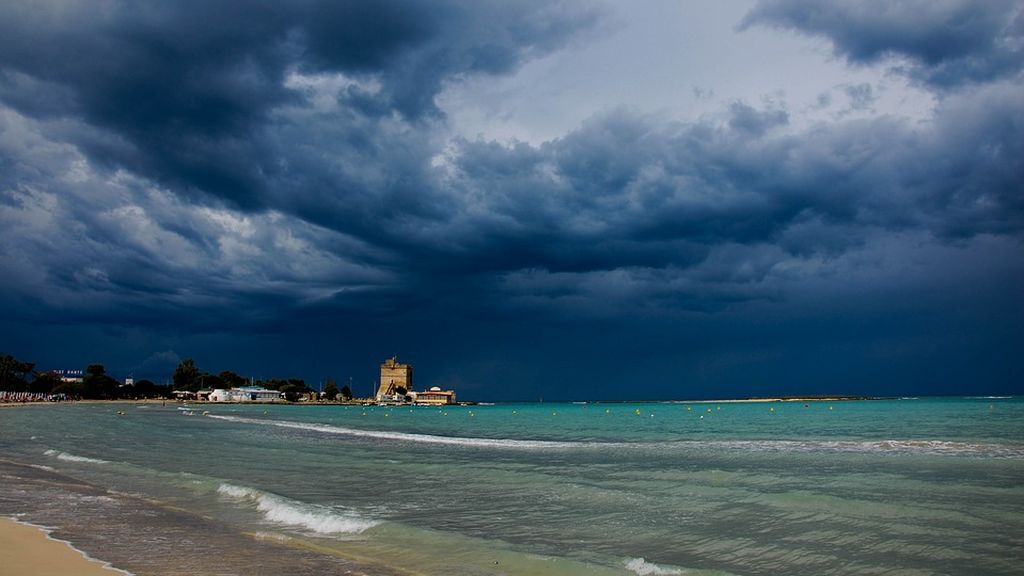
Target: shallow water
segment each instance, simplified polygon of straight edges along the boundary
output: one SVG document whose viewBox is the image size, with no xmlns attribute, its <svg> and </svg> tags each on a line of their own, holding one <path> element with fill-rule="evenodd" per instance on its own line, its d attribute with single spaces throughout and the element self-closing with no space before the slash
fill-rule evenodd
<svg viewBox="0 0 1024 576">
<path fill-rule="evenodd" d="M 60 512 L 32 502 L 46 494 L 45 482 L 24 471 L 58 475 L 64 484 L 79 482 L 94 492 L 66 496 L 79 525 L 107 526 L 112 510 L 75 501 L 100 495 L 122 506 L 156 507 L 153 522 L 202 526 L 245 556 L 276 545 L 275 557 L 341 563 L 345 570 L 388 572 L 389 567 L 420 574 L 648 574 L 695 573 L 767 574 L 790 573 L 841 574 L 1014 574 L 1024 551 L 1024 401 L 1012 398 L 941 399 L 792 403 L 539 404 L 435 408 L 205 405 L 191 410 L 175 406 L 61 405 L 0 411 L 0 446 L 9 460 L 53 469 L 19 468 L 23 494 L 0 500 L 0 514 L 47 515 L 49 525 L 61 524 Z M 176 542 L 145 542 L 167 551 L 165 560 L 196 553 Z M 230 574 L 232 565 L 209 545 L 206 559 Z M 159 562 L 132 571 L 160 574 Z M 106 560 L 102 550 L 86 550 Z"/>
</svg>

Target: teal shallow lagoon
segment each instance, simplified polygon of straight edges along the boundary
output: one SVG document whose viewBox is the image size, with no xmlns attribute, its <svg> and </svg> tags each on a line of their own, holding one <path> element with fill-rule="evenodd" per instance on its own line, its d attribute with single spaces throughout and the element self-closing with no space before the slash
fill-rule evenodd
<svg viewBox="0 0 1024 576">
<path fill-rule="evenodd" d="M 358 559 L 372 566 L 423 574 L 642 574 L 681 573 L 988 574 L 1016 574 L 1024 535 L 1024 402 L 1014 398 L 926 398 L 876 401 L 758 403 L 522 404 L 436 408 L 205 405 L 194 407 L 76 405 L 4 410 L 0 415 L 0 446 L 11 461 L 39 466 L 107 490 L 109 499 L 136 498 L 196 515 L 227 531 L 255 535 L 254 542 L 285 542 L 293 549 Z M 32 513 L 32 489 L 17 503 L 0 498 L 0 513 Z M 95 526 L 112 511 L 97 508 Z M 58 523 L 60 513 L 50 509 L 48 520 Z M 157 564 L 144 573 L 163 573 Z"/>
</svg>

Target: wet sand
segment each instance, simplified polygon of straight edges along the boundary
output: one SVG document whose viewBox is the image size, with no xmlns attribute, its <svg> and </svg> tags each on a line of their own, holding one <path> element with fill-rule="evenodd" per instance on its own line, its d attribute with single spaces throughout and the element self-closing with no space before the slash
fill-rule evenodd
<svg viewBox="0 0 1024 576">
<path fill-rule="evenodd" d="M 123 575 L 124 572 L 110 568 L 104 562 L 88 558 L 81 552 L 71 547 L 68 543 L 50 538 L 43 528 L 18 522 L 8 518 L 0 518 L 0 576 L 65 576 L 71 574 L 79 576 L 102 576 Z"/>
</svg>

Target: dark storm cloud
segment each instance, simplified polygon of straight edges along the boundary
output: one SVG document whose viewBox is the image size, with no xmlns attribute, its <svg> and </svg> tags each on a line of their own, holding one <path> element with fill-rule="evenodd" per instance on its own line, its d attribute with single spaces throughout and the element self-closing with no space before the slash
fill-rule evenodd
<svg viewBox="0 0 1024 576">
<path fill-rule="evenodd" d="M 843 2 L 817 2 L 813 0 L 761 0 L 741 22 L 740 28 L 762 25 L 791 29 L 810 35 L 823 36 L 831 41 L 836 52 L 851 63 L 872 64 L 893 57 L 904 57 L 910 65 L 906 71 L 914 78 L 936 87 L 953 87 L 969 83 L 990 81 L 1019 73 L 1024 65 L 1024 5 L 1018 0 L 996 0 L 990 1 L 956 0 L 939 1 L 923 0 Z"/>
<path fill-rule="evenodd" d="M 471 341 L 485 355 L 492 322 L 508 329 L 492 337 L 523 353 L 536 334 L 559 323 L 558 339 L 578 337 L 577 350 L 615 339 L 587 332 L 598 321 L 629 327 L 635 350 L 663 350 L 662 366 L 672 365 L 662 339 L 681 334 L 668 320 L 684 318 L 731 346 L 748 304 L 781 303 L 812 318 L 792 300 L 827 309 L 831 295 L 925 287 L 933 277 L 950 284 L 1019 273 L 1008 257 L 1024 236 L 1024 102 L 1019 67 L 1020 8 L 1007 4 L 976 7 L 964 27 L 944 28 L 964 15 L 962 4 L 816 5 L 798 19 L 798 3 L 763 2 L 744 21 L 828 36 L 844 59 L 861 66 L 885 59 L 942 96 L 916 119 L 873 113 L 884 89 L 865 82 L 834 85 L 819 107 L 838 95 L 850 108 L 826 121 L 807 120 L 780 95 L 726 101 L 718 111 L 691 121 L 611 107 L 546 143 L 459 137 L 437 103 L 439 93 L 471 76 L 510 74 L 529 61 L 552 53 L 597 26 L 601 11 L 576 3 L 267 2 L 245 4 L 211 2 L 70 4 L 54 2 L 8 5 L 0 22 L 0 263 L 13 282 L 0 284 L 0 317 L 30 326 L 141 326 L 202 339 L 221 351 L 237 345 L 217 333 L 301 335 L 320 342 L 343 336 L 373 355 L 384 342 L 439 348 Z M 191 352 L 160 340 L 130 362 L 168 363 Z M 951 254 L 985 269 L 958 277 L 942 267 Z M 828 330 L 798 319 L 782 331 L 816 339 Z M 871 18 L 871 7 L 894 16 L 894 24 Z M 899 322 L 885 319 L 875 325 L 895 331 Z M 704 335 L 683 338 L 699 349 Z M 904 18 L 915 7 L 923 18 Z"/>
<path fill-rule="evenodd" d="M 946 100 L 939 108 L 928 131 L 899 119 L 851 120 L 795 133 L 770 131 L 786 124 L 786 112 L 772 108 L 759 110 L 743 103 L 732 104 L 727 122 L 686 124 L 616 112 L 591 120 L 583 128 L 543 146 L 502 146 L 489 142 L 465 142 L 459 156 L 460 175 L 452 181 L 472 203 L 479 228 L 469 236 L 504 240 L 508 246 L 489 246 L 494 258 L 529 252 L 530 258 L 507 257 L 507 269 L 532 266 L 564 271 L 601 270 L 628 267 L 686 267 L 700 261 L 708 248 L 727 243 L 752 245 L 781 242 L 792 229 L 802 229 L 800 252 L 815 252 L 818 247 L 808 231 L 815 222 L 837 227 L 927 230 L 939 236 L 969 237 L 980 234 L 1020 234 L 1024 229 L 1021 199 L 1022 143 L 1019 135 L 1024 127 L 1024 107 L 1014 85 L 997 85 Z M 822 250 L 834 250 L 836 238 L 823 239 Z"/>
<path fill-rule="evenodd" d="M 87 141 L 93 160 L 128 168 L 188 192 L 209 194 L 248 209 L 264 208 L 269 179 L 290 177 L 264 144 L 262 131 L 271 110 L 297 98 L 283 83 L 291 71 L 343 73 L 354 78 L 379 82 L 381 88 L 369 106 L 357 89 L 345 96 L 364 114 L 388 115 L 395 112 L 412 121 L 438 114 L 433 100 L 445 80 L 463 75 L 506 73 L 525 60 L 559 47 L 575 31 L 589 27 L 595 15 L 586 9 L 540 2 L 496 3 L 433 2 L 429 4 L 400 1 L 378 2 L 252 2 L 101 3 L 30 2 L 8 5 L 0 25 L 0 63 L 5 101 L 29 116 L 68 114 L 80 117 L 98 130 L 113 133 L 117 146 L 99 146 Z"/>
</svg>

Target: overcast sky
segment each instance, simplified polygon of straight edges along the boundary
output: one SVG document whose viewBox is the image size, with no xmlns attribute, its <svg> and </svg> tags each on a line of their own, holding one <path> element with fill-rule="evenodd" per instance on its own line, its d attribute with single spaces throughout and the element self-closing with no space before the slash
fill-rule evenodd
<svg viewBox="0 0 1024 576">
<path fill-rule="evenodd" d="M 416 387 L 455 386 L 463 399 L 654 399 L 826 393 L 894 395 L 1024 393 L 1024 2 L 1011 0 L 587 2 L 307 1 L 35 1 L 3 3 L 0 16 L 0 350 L 49 368 L 78 368 L 99 361 L 115 374 L 164 380 L 185 356 L 210 373 L 230 369 L 248 376 L 354 379 L 356 393 L 369 393 L 380 361 L 392 355 L 415 365 Z"/>
</svg>

